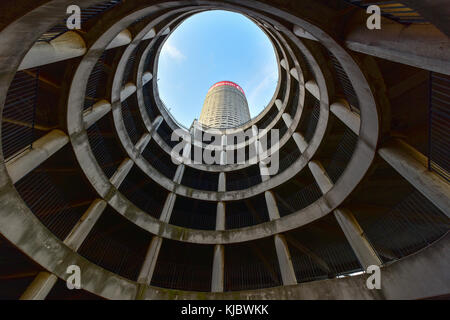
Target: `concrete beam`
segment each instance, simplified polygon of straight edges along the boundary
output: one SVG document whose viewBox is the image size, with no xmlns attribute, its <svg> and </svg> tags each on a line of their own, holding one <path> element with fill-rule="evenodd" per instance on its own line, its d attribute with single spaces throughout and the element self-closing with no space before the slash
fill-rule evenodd
<svg viewBox="0 0 450 320">
<path fill-rule="evenodd" d="M 314 80 L 310 80 L 306 82 L 305 87 L 316 99 L 320 101 L 320 91 L 319 86 L 318 86 L 316 81 Z"/>
<path fill-rule="evenodd" d="M 220 172 L 219 175 L 218 188 L 218 192 L 225 192 L 226 190 L 226 177 L 224 172 Z"/>
<path fill-rule="evenodd" d="M 151 72 L 145 72 L 142 77 L 142 84 L 143 86 L 147 84 L 152 78 L 153 76 Z"/>
<path fill-rule="evenodd" d="M 173 179 L 174 183 L 180 184 L 182 180 L 185 168 L 185 165 L 183 164 L 179 164 L 177 168 Z"/>
<path fill-rule="evenodd" d="M 219 202 L 217 203 L 216 218 L 216 230 L 225 230 L 226 224 L 226 207 L 224 202 Z"/>
<path fill-rule="evenodd" d="M 160 218 L 160 221 L 168 223 L 170 220 L 173 209 L 176 199 L 176 194 L 172 192 L 170 193 L 169 193 L 166 199 Z"/>
<path fill-rule="evenodd" d="M 285 59 L 281 59 L 280 64 L 286 71 L 288 68 L 288 66 Z"/>
<path fill-rule="evenodd" d="M 44 300 L 53 287 L 56 282 L 58 278 L 55 275 L 48 272 L 40 272 L 22 295 L 19 300 Z"/>
<path fill-rule="evenodd" d="M 365 238 L 364 232 L 359 224 L 353 215 L 349 210 L 343 209 L 335 209 L 334 212 L 335 217 L 344 233 L 353 250 L 364 270 L 367 270 L 368 266 L 373 265 L 381 266 L 382 262 L 376 252 L 366 237 Z"/>
<path fill-rule="evenodd" d="M 69 141 L 69 137 L 63 132 L 59 130 L 53 130 L 33 143 L 32 148 L 22 153 L 22 154 L 5 164 L 9 175 L 13 183 L 15 183 L 41 164 L 66 145 Z"/>
<path fill-rule="evenodd" d="M 422 154 L 402 140 L 398 139 L 393 139 L 382 146 L 378 151 L 379 155 L 397 171 L 401 175 L 445 214 L 450 218 L 450 191 L 449 184 L 434 172 L 428 170 L 428 159 Z"/>
<path fill-rule="evenodd" d="M 223 292 L 224 288 L 224 252 L 224 246 L 222 245 L 215 245 L 214 250 L 213 266 L 212 271 L 212 276 L 211 291 L 214 292 Z"/>
<path fill-rule="evenodd" d="M 332 182 L 328 176 L 325 169 L 319 161 L 313 160 L 308 163 L 308 166 L 315 179 L 316 182 L 320 189 L 323 194 L 327 193 L 333 186 Z"/>
<path fill-rule="evenodd" d="M 150 285 L 159 254 L 160 249 L 162 244 L 162 237 L 154 236 L 148 248 L 147 253 L 140 271 L 137 281 L 139 283 Z"/>
<path fill-rule="evenodd" d="M 110 179 L 110 182 L 117 188 L 119 188 L 121 184 L 124 180 L 135 163 L 130 159 L 129 158 L 124 160 Z"/>
<path fill-rule="evenodd" d="M 136 85 L 133 83 L 127 83 L 122 89 L 120 93 L 120 99 L 122 102 L 124 101 L 130 96 L 134 93 L 136 92 Z"/>
<path fill-rule="evenodd" d="M 293 30 L 294 34 L 299 37 L 302 38 L 311 40 L 315 41 L 319 41 L 313 35 L 301 27 L 297 25 L 294 25 Z"/>
<path fill-rule="evenodd" d="M 297 145 L 301 152 L 302 153 L 305 151 L 308 146 L 308 144 L 304 138 L 300 133 L 296 132 L 294 132 L 292 136 Z"/>
<path fill-rule="evenodd" d="M 384 24 L 380 30 L 368 30 L 364 24 L 350 31 L 346 38 L 346 44 L 349 49 L 366 54 L 419 68 L 446 74 L 450 76 L 450 62 L 448 58 L 450 55 L 450 39 L 444 34 L 432 25 L 411 24 L 407 26 L 396 23 Z"/>
<path fill-rule="evenodd" d="M 280 269 L 280 272 L 282 277 L 283 285 L 292 285 L 297 284 L 297 281 L 293 266 L 291 257 L 288 246 L 285 239 L 283 235 L 277 234 L 274 237 L 274 241 Z"/>
<path fill-rule="evenodd" d="M 144 133 L 140 139 L 138 141 L 135 146 L 139 153 L 140 154 L 144 151 L 151 139 L 151 135 L 148 133 Z"/>
<path fill-rule="evenodd" d="M 153 28 L 141 39 L 143 40 L 147 40 L 152 38 L 155 37 L 156 33 L 155 28 Z"/>
<path fill-rule="evenodd" d="M 280 218 L 279 212 L 275 197 L 272 191 L 266 191 L 264 195 L 265 195 L 266 203 L 269 215 L 270 221 L 275 220 Z"/>
<path fill-rule="evenodd" d="M 20 65 L 18 70 L 22 70 L 36 67 L 81 56 L 85 54 L 87 50 L 85 42 L 81 36 L 76 32 L 72 31 L 68 31 L 49 42 L 36 42 L 24 57 Z"/>
<path fill-rule="evenodd" d="M 83 114 L 84 127 L 87 129 L 92 125 L 102 118 L 104 116 L 111 111 L 111 105 L 108 101 L 104 100 L 101 100 L 96 103 L 90 109 L 86 110 Z"/>
<path fill-rule="evenodd" d="M 67 237 L 65 238 L 64 243 L 69 247 L 75 251 L 77 251 L 80 247 L 99 218 L 108 204 L 103 199 L 96 199 L 90 206 L 86 211 Z"/>
<path fill-rule="evenodd" d="M 275 102 L 275 104 L 278 110 L 280 111 L 282 109 L 283 105 L 283 103 L 280 99 L 276 99 Z"/>
<path fill-rule="evenodd" d="M 282 117 L 287 127 L 290 128 L 290 127 L 292 123 L 292 119 L 290 115 L 286 113 L 284 113 L 283 112 Z"/>
<path fill-rule="evenodd" d="M 333 103 L 330 107 L 330 111 L 352 130 L 355 134 L 359 135 L 361 120 L 359 114 L 352 112 L 350 106 L 346 100 L 341 99 Z"/>
<path fill-rule="evenodd" d="M 106 48 L 105 50 L 107 50 L 118 47 L 130 44 L 132 40 L 132 36 L 131 32 L 127 29 L 126 29 L 117 34 L 117 35 L 109 44 Z"/>
</svg>

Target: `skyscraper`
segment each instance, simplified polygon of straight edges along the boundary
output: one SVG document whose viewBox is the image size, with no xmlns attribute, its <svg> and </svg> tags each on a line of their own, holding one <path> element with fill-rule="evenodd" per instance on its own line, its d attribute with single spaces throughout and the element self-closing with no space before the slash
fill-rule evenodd
<svg viewBox="0 0 450 320">
<path fill-rule="evenodd" d="M 238 126 L 250 120 L 250 114 L 247 101 L 243 89 L 235 83 L 230 81 L 221 81 L 213 85 L 209 90 L 206 96 L 199 120 L 200 123 L 207 126 L 217 128 L 230 128 Z"/>
</svg>

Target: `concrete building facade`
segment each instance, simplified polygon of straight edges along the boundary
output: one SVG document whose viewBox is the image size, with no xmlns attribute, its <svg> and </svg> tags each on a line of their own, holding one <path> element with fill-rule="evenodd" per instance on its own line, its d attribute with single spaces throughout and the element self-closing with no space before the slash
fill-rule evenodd
<svg viewBox="0 0 450 320">
<path fill-rule="evenodd" d="M 209 127 L 223 129 L 236 127 L 250 121 L 250 112 L 245 94 L 242 88 L 234 82 L 228 81 L 222 81 L 213 85 L 209 90 L 206 96 L 199 120 L 199 123 Z"/>
<path fill-rule="evenodd" d="M 82 30 L 69 30 L 60 24 L 73 0 L 0 1 L 0 104 L 1 122 L 0 181 L 0 299 L 418 299 L 447 297 L 450 293 L 450 191 L 448 166 L 450 55 L 447 0 L 400 0 L 400 16 L 382 4 L 382 30 L 367 30 L 364 2 L 312 0 L 211 1 L 77 0 L 83 12 Z M 258 116 L 233 128 L 194 128 L 192 132 L 179 126 L 160 100 L 156 80 L 160 50 L 172 31 L 191 15 L 213 9 L 228 10 L 246 15 L 266 34 L 275 47 L 280 77 L 272 100 Z M 172 161 L 173 131 L 190 138 L 203 129 L 225 140 L 244 130 L 254 132 L 257 138 L 269 137 L 272 128 L 279 130 L 279 144 L 269 146 L 268 153 L 279 154 L 279 170 L 274 175 L 263 175 L 269 164 L 262 160 L 235 164 L 189 163 L 194 147 L 203 152 L 208 145 L 196 140 L 181 151 L 177 162 Z M 82 274 L 80 290 L 67 290 L 68 267 L 78 265 Z M 371 289 L 366 286 L 368 266 L 381 267 L 381 289 Z M 254 136 L 226 148 L 247 151 L 256 140 Z"/>
</svg>

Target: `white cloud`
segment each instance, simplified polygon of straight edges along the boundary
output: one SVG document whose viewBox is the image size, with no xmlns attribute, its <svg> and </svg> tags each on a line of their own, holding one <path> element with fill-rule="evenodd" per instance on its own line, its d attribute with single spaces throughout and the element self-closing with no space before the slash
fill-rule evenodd
<svg viewBox="0 0 450 320">
<path fill-rule="evenodd" d="M 251 109 L 260 109 L 263 99 L 261 95 L 265 96 L 268 98 L 267 94 L 267 90 L 273 90 L 274 85 L 276 86 L 278 71 L 275 66 L 267 65 L 257 76 L 253 78 L 249 87 L 251 88 L 247 98 Z M 252 116 L 256 116 L 256 114 L 252 114 Z"/>
<path fill-rule="evenodd" d="M 162 54 L 166 54 L 167 55 L 178 62 L 180 62 L 186 59 L 186 56 L 175 46 L 168 42 L 166 42 L 162 51 Z"/>
</svg>

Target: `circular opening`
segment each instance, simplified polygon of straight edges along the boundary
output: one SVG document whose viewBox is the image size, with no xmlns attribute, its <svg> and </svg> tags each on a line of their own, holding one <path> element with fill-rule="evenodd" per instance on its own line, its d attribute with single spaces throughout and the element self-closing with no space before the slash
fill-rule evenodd
<svg viewBox="0 0 450 320">
<path fill-rule="evenodd" d="M 214 85 L 225 81 L 236 84 L 243 91 L 247 101 L 251 118 L 257 116 L 268 104 L 273 97 L 278 83 L 278 65 L 274 47 L 267 35 L 250 19 L 241 14 L 220 10 L 214 10 L 196 14 L 188 18 L 174 30 L 162 47 L 158 63 L 158 76 L 157 83 L 160 97 L 167 109 L 177 121 L 188 129 L 195 119 L 200 118 L 207 94 Z"/>
</svg>

